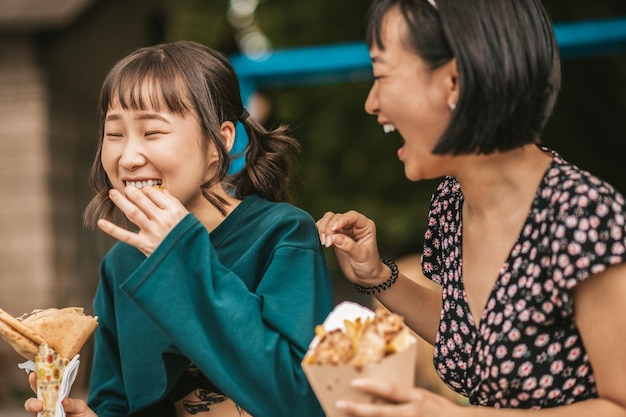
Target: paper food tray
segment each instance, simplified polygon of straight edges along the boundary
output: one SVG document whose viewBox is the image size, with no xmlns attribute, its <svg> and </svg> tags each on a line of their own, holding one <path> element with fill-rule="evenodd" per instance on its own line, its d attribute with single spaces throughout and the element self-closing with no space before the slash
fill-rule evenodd
<svg viewBox="0 0 626 417">
<path fill-rule="evenodd" d="M 303 370 L 327 417 L 347 417 L 334 406 L 339 399 L 347 399 L 364 402 L 373 402 L 374 398 L 352 387 L 351 380 L 357 378 L 372 378 L 392 382 L 400 386 L 414 386 L 417 342 L 416 338 L 410 335 L 408 347 L 401 351 L 384 357 L 381 361 L 363 366 L 343 365 L 325 365 L 303 364 Z M 375 315 L 373 311 L 361 305 L 350 302 L 343 302 L 335 308 L 323 323 L 324 328 L 329 331 L 339 328 L 344 329 L 344 320 L 353 321 L 360 317 L 364 319 Z M 315 348 L 319 341 L 317 335 L 312 341 L 309 347 L 309 352 Z"/>
</svg>

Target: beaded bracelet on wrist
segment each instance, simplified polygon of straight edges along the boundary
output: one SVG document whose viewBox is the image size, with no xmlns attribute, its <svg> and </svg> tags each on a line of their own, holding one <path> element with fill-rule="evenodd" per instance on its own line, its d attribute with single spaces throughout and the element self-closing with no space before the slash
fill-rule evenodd
<svg viewBox="0 0 626 417">
<path fill-rule="evenodd" d="M 383 283 L 375 286 L 369 287 L 364 287 L 357 284 L 354 284 L 356 291 L 362 294 L 372 294 L 376 292 L 380 292 L 385 290 L 389 288 L 394 284 L 398 277 L 398 273 L 399 273 L 397 265 L 392 261 L 381 257 L 381 262 L 388 266 L 391 270 L 391 275 L 389 279 Z"/>
</svg>

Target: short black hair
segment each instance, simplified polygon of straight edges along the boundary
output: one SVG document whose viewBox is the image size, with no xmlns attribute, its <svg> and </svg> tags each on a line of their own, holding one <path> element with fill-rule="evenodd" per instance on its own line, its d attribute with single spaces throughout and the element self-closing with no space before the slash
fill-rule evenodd
<svg viewBox="0 0 626 417">
<path fill-rule="evenodd" d="M 433 70 L 456 58 L 459 74 L 460 96 L 449 126 L 433 150 L 434 154 L 486 154 L 513 149 L 531 143 L 539 143 L 541 132 L 553 109 L 560 87 L 560 62 L 558 48 L 550 20 L 539 0 L 435 0 L 436 8 L 427 0 L 375 0 L 370 7 L 366 37 L 369 48 L 375 45 L 380 49 L 384 49 L 380 32 L 384 16 L 391 8 L 398 7 L 407 25 L 405 45 L 414 52 Z"/>
</svg>

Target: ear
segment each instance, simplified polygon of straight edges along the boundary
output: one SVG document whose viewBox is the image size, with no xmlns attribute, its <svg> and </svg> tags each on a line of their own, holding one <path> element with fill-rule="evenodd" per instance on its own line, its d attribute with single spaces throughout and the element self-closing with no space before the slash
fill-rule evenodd
<svg viewBox="0 0 626 417">
<path fill-rule="evenodd" d="M 449 108 L 454 109 L 458 102 L 460 95 L 460 91 L 459 76 L 456 58 L 454 58 L 444 65 L 442 69 L 444 73 L 445 79 L 445 85 L 447 96 L 446 103 Z"/>
<path fill-rule="evenodd" d="M 220 135 L 223 142 L 227 150 L 230 152 L 234 144 L 236 131 L 235 124 L 231 121 L 226 121 L 221 124 L 220 130 Z"/>
</svg>

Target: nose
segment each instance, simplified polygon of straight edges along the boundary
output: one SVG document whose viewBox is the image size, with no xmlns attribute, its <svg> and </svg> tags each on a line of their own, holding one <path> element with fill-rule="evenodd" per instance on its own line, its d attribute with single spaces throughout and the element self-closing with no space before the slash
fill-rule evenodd
<svg viewBox="0 0 626 417">
<path fill-rule="evenodd" d="M 132 138 L 127 139 L 124 144 L 121 150 L 121 153 L 119 159 L 119 163 L 121 167 L 128 170 L 132 170 L 136 168 L 145 164 L 146 162 L 145 152 L 140 140 Z"/>
<path fill-rule="evenodd" d="M 368 114 L 375 115 L 379 112 L 377 96 L 377 84 L 375 80 L 370 90 L 364 104 L 365 110 Z"/>
</svg>

